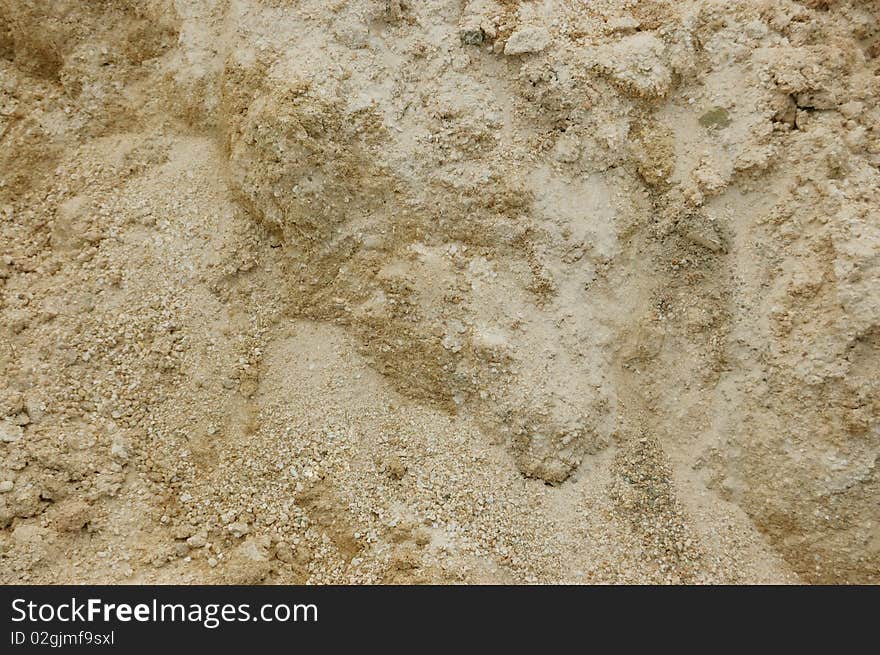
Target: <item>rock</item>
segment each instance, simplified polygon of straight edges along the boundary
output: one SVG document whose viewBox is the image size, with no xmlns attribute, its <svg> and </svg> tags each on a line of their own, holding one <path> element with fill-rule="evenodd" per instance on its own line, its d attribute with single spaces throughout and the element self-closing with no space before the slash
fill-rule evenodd
<svg viewBox="0 0 880 655">
<path fill-rule="evenodd" d="M 708 229 L 699 230 L 698 228 L 684 231 L 682 235 L 689 241 L 694 244 L 709 250 L 714 253 L 721 253 L 727 251 L 720 236 L 715 232 Z"/>
<path fill-rule="evenodd" d="M 564 135 L 557 140 L 553 155 L 556 160 L 562 163 L 573 163 L 579 160 L 580 156 L 580 144 L 577 136 L 573 135 Z"/>
<path fill-rule="evenodd" d="M 416 544 L 423 547 L 427 545 L 432 542 L 431 533 L 427 529 L 423 528 L 419 528 L 415 533 L 414 539 Z"/>
<path fill-rule="evenodd" d="M 272 569 L 268 549 L 270 544 L 268 538 L 251 536 L 234 550 L 225 568 L 225 581 L 234 584 L 256 584 L 262 582 Z"/>
<path fill-rule="evenodd" d="M 485 34 L 480 27 L 473 29 L 462 29 L 459 34 L 462 45 L 478 45 L 482 44 L 485 38 Z"/>
<path fill-rule="evenodd" d="M 233 534 L 234 537 L 239 538 L 249 533 L 250 529 L 247 523 L 241 522 L 230 523 L 227 527 L 228 531 Z"/>
<path fill-rule="evenodd" d="M 293 552 L 290 547 L 284 544 L 280 544 L 275 548 L 274 556 L 280 561 L 287 563 L 292 563 L 294 560 L 293 556 Z"/>
<path fill-rule="evenodd" d="M 39 422 L 42 418 L 44 414 L 44 409 L 40 402 L 35 398 L 28 398 L 26 401 L 26 408 L 25 410 L 29 416 L 30 422 L 35 423 Z"/>
<path fill-rule="evenodd" d="M 388 462 L 387 469 L 388 473 L 393 480 L 401 480 L 408 470 L 406 466 L 398 455 L 393 455 Z"/>
<path fill-rule="evenodd" d="M 704 127 L 708 129 L 713 127 L 722 128 L 729 126 L 731 122 L 728 111 L 723 107 L 717 106 L 710 109 L 699 117 L 698 122 Z"/>
<path fill-rule="evenodd" d="M 366 250 L 377 251 L 382 250 L 384 246 L 384 239 L 379 235 L 368 235 L 363 238 L 362 247 Z"/>
<path fill-rule="evenodd" d="M 188 538 L 186 542 L 190 547 L 195 549 L 202 548 L 207 544 L 207 534 L 203 531 L 202 531 Z"/>
<path fill-rule="evenodd" d="M 236 549 L 235 553 L 246 560 L 254 562 L 265 562 L 269 560 L 269 554 L 268 549 L 270 545 L 266 537 L 250 537 Z"/>
<path fill-rule="evenodd" d="M 77 500 L 73 500 L 59 508 L 55 518 L 55 525 L 60 531 L 76 532 L 85 527 L 91 521 L 91 510 L 88 504 L 82 501 Z"/>
<path fill-rule="evenodd" d="M 0 493 L 8 493 L 12 491 L 14 487 L 14 483 L 10 480 L 5 480 L 0 483 Z"/>
<path fill-rule="evenodd" d="M 110 451 L 113 458 L 120 462 L 126 462 L 130 456 L 130 451 L 126 439 L 121 435 L 116 435 L 113 439 Z"/>
<path fill-rule="evenodd" d="M 631 16 L 619 16 L 610 18 L 606 22 L 606 29 L 613 33 L 631 33 L 638 29 L 640 25 L 640 22 Z"/>
<path fill-rule="evenodd" d="M 597 52 L 597 63 L 609 76 L 615 82 L 640 97 L 661 97 L 666 95 L 672 83 L 672 75 L 665 61 L 665 44 L 650 32 L 641 32 L 623 38 L 619 41 L 602 47 Z"/>
<path fill-rule="evenodd" d="M 851 120 L 856 118 L 864 111 L 864 103 L 853 100 L 843 104 L 838 107 L 838 111 L 846 118 Z"/>
<path fill-rule="evenodd" d="M 547 29 L 540 27 L 526 27 L 512 34 L 505 45 L 504 54 L 510 56 L 541 52 L 550 44 L 550 35 Z"/>
<path fill-rule="evenodd" d="M 8 443 L 13 443 L 18 441 L 23 435 L 23 428 L 17 425 L 12 421 L 8 419 L 4 419 L 0 424 L 0 441 Z"/>
<path fill-rule="evenodd" d="M 14 515 L 20 518 L 27 518 L 37 515 L 42 509 L 40 494 L 36 487 L 30 486 L 31 487 L 17 491 L 15 495 L 11 496 L 10 509 Z"/>
<path fill-rule="evenodd" d="M 295 562 L 301 566 L 307 566 L 312 559 L 313 555 L 312 551 L 304 544 L 299 544 L 295 549 L 293 554 Z"/>
</svg>

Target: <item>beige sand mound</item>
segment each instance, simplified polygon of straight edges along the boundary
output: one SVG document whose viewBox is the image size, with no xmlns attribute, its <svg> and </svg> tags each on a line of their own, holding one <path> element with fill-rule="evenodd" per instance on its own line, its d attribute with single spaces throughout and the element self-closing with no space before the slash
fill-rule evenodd
<svg viewBox="0 0 880 655">
<path fill-rule="evenodd" d="M 0 0 L 0 582 L 879 582 L 880 559 L 880 6 L 862 1 L 729 1 L 395 0 L 159 0 L 103 2 Z"/>
</svg>

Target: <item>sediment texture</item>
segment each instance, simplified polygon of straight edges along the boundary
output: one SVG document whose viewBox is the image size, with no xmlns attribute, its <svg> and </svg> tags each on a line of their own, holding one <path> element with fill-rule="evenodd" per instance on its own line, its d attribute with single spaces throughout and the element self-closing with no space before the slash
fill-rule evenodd
<svg viewBox="0 0 880 655">
<path fill-rule="evenodd" d="M 880 8 L 875 3 L 851 1 L 451 1 L 169 0 L 100 2 L 0 0 L 0 582 L 879 582 L 880 555 Z"/>
</svg>

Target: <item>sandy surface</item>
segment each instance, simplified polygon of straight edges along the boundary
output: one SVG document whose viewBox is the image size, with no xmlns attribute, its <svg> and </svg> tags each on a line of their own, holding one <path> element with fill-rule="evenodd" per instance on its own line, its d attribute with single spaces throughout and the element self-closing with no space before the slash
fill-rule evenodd
<svg viewBox="0 0 880 655">
<path fill-rule="evenodd" d="M 0 0 L 0 582 L 466 583 L 587 582 L 709 583 L 880 582 L 880 4 L 871 1 L 385 0 L 116 0 L 105 2 Z"/>
</svg>

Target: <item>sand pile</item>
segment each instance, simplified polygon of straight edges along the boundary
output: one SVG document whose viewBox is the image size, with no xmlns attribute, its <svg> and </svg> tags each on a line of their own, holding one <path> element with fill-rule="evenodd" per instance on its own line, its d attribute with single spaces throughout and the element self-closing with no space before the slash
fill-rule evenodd
<svg viewBox="0 0 880 655">
<path fill-rule="evenodd" d="M 0 582 L 879 582 L 880 555 L 880 5 L 862 1 L 370 0 L 155 0 L 102 2 L 0 0 Z"/>
</svg>

